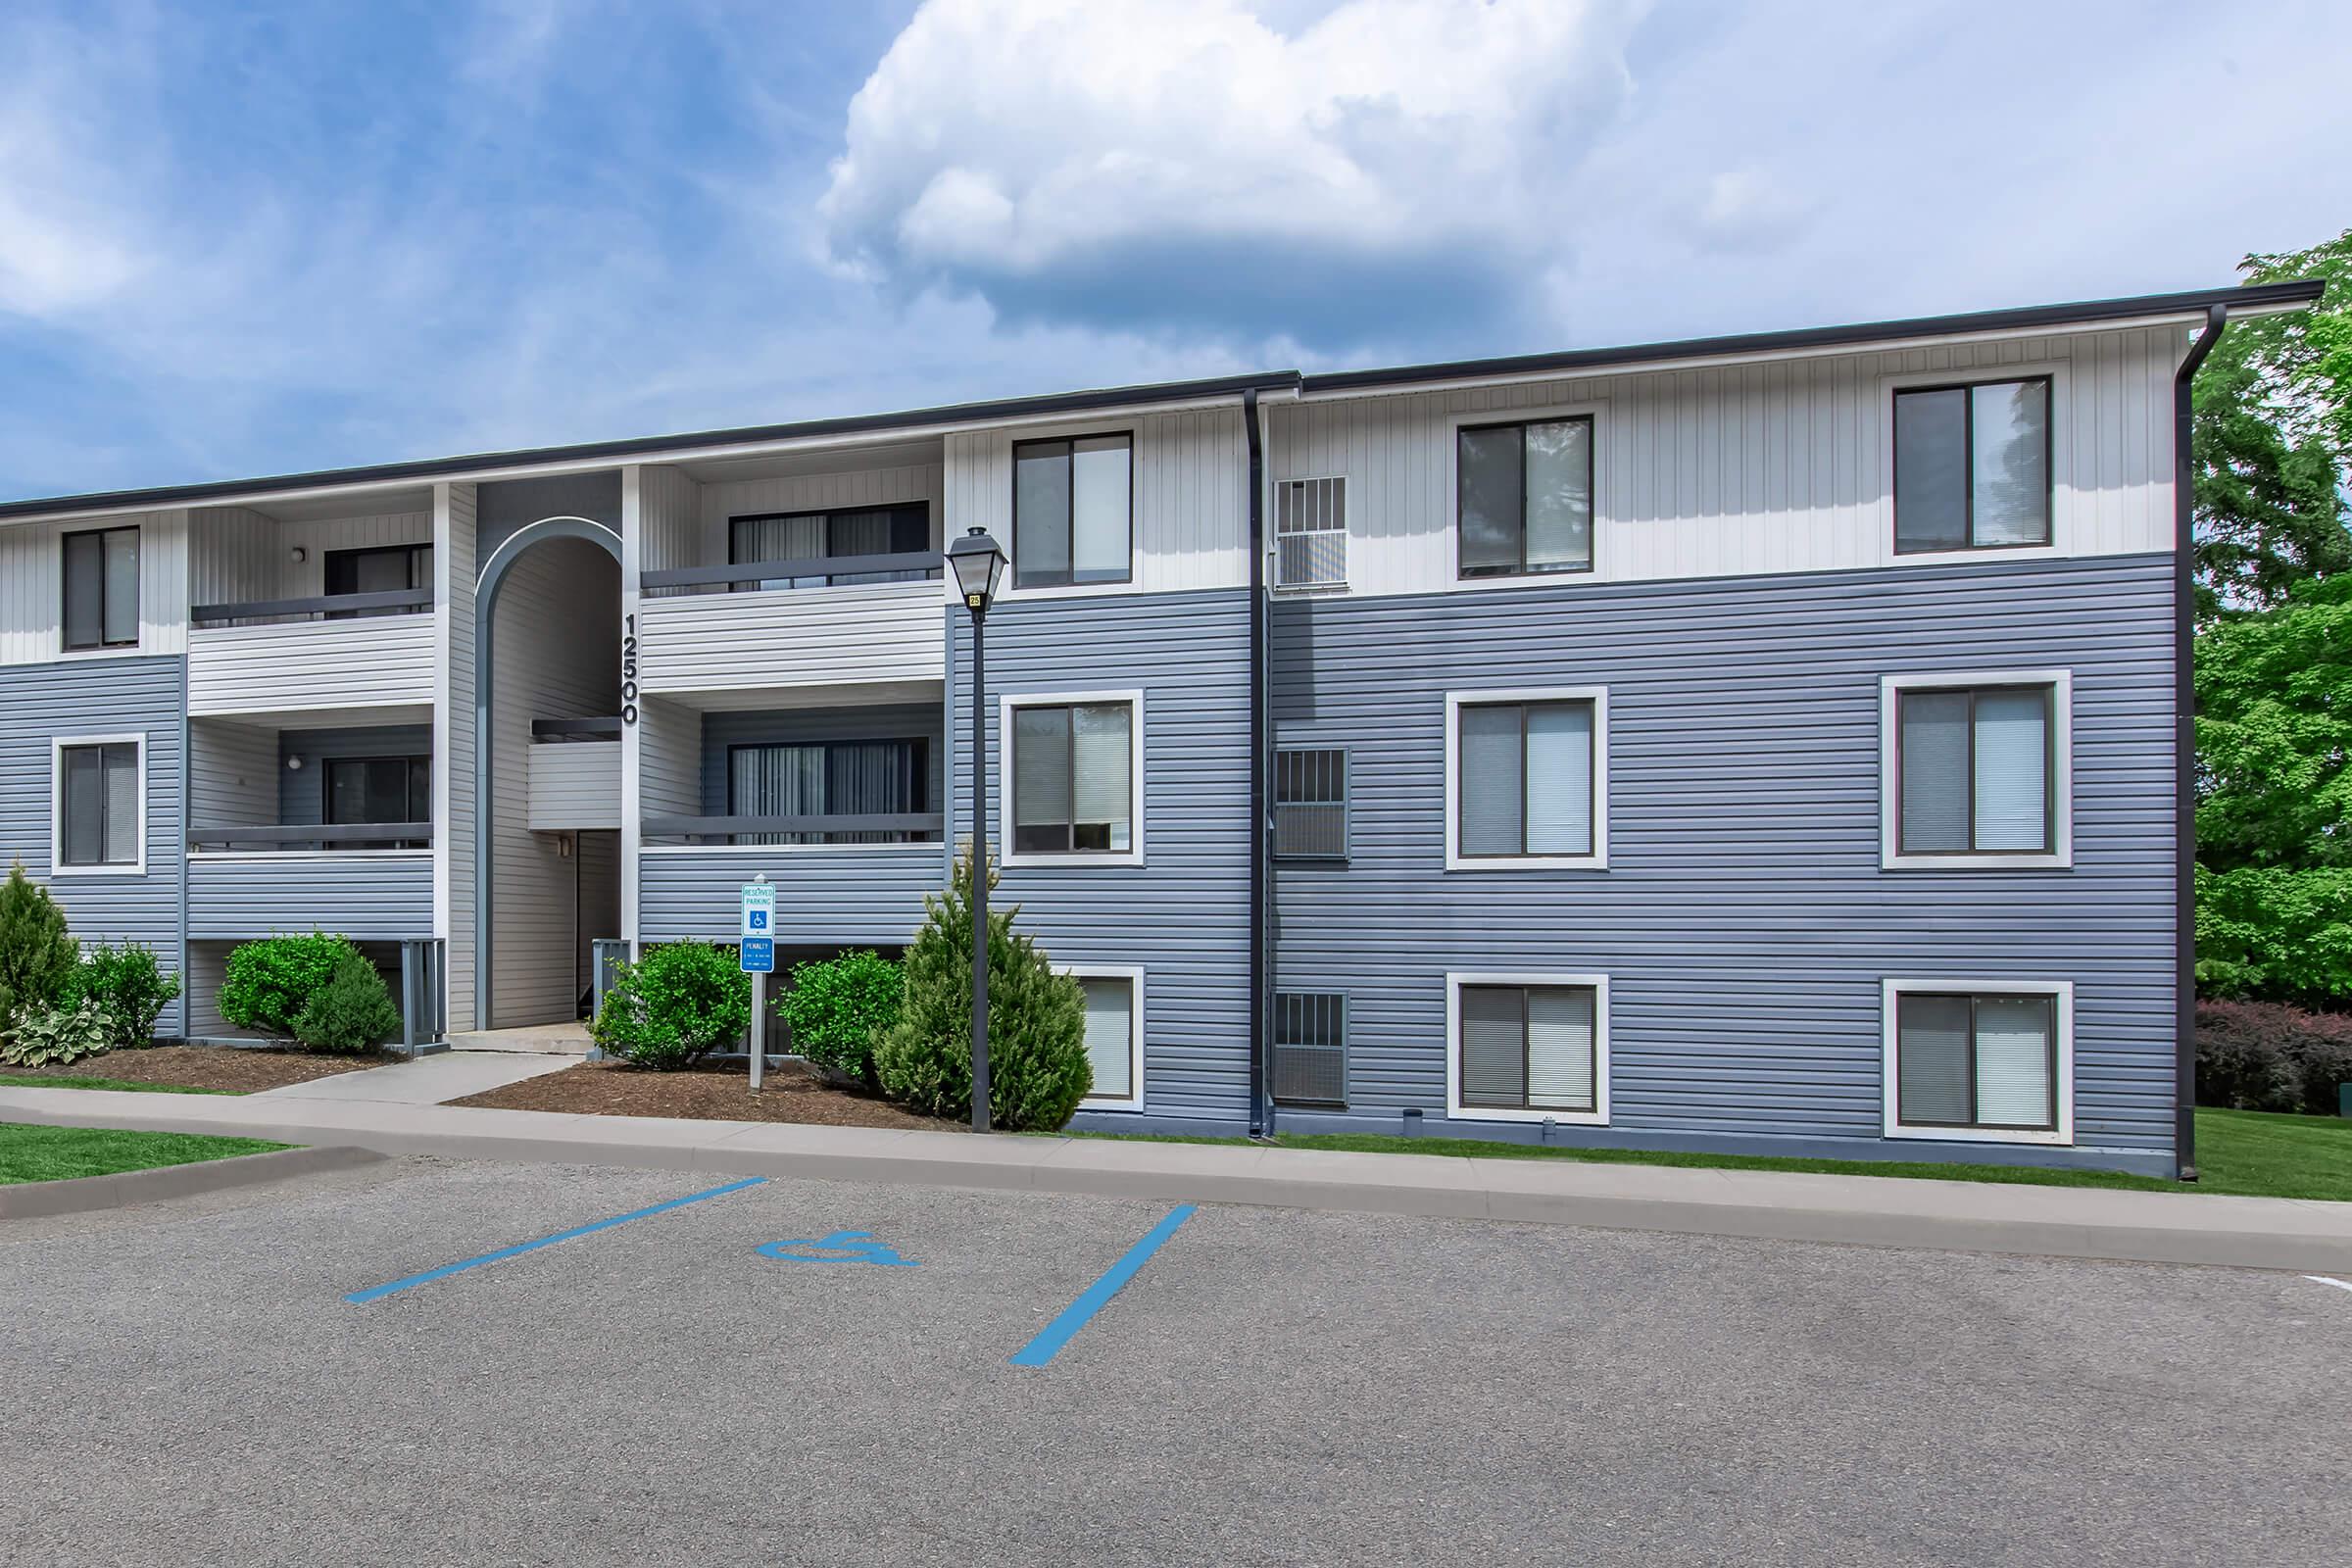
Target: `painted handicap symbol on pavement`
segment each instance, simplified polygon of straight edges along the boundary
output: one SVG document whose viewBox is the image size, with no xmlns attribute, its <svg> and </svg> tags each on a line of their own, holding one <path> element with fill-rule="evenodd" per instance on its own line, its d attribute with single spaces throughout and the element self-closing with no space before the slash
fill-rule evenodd
<svg viewBox="0 0 2352 1568">
<path fill-rule="evenodd" d="M 892 1248 L 871 1240 L 872 1233 L 861 1231 L 837 1231 L 821 1239 L 789 1239 L 767 1243 L 755 1249 L 759 1254 L 780 1260 L 833 1262 L 863 1262 L 883 1266 L 919 1266 L 918 1260 L 902 1258 Z"/>
</svg>

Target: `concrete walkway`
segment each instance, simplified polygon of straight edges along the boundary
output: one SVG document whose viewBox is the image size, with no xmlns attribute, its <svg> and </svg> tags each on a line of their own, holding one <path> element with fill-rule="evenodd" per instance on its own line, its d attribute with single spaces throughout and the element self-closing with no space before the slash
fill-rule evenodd
<svg viewBox="0 0 2352 1568">
<path fill-rule="evenodd" d="M 490 1030 L 451 1033 L 449 1040 L 454 1050 L 517 1053 L 539 1053 L 577 1057 L 585 1055 L 594 1046 L 586 1024 L 577 1020 Z"/>
<path fill-rule="evenodd" d="M 565 1055 L 461 1050 L 369 1069 L 308 1080 L 243 1097 L 250 1102 L 313 1101 L 434 1105 L 576 1065 L 576 1058 Z"/>
<path fill-rule="evenodd" d="M 2147 1192 L 1440 1155 L 1346 1153 L 1268 1148 L 598 1116 L 419 1104 L 400 1100 L 270 1095 L 228 1097 L 0 1088 L 0 1121 L 216 1133 L 460 1158 L 648 1167 L 698 1173 L 849 1180 L 1475 1218 L 1788 1240 L 2352 1274 L 2352 1203 Z M 448 1057 L 378 1070 L 402 1073 Z"/>
</svg>

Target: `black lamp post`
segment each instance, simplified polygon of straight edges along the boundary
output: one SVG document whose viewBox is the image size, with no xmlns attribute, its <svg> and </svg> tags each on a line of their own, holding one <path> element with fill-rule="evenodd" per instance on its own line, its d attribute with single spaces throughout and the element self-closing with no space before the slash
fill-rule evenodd
<svg viewBox="0 0 2352 1568">
<path fill-rule="evenodd" d="M 945 555 L 972 622 L 971 748 L 972 756 L 973 886 L 970 902 L 973 929 L 972 985 L 972 1126 L 977 1133 L 990 1131 L 990 1090 L 988 1045 L 988 875 L 984 689 L 984 619 L 1007 561 L 1000 545 L 977 525 L 951 545 Z"/>
</svg>

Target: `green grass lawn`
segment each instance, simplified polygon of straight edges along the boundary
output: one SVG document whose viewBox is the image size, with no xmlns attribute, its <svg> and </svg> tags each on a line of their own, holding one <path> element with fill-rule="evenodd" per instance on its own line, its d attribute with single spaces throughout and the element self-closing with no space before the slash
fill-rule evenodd
<svg viewBox="0 0 2352 1568">
<path fill-rule="evenodd" d="M 98 1076 L 32 1074 L 11 1074 L 0 1072 L 0 1087 L 50 1088 L 181 1094 L 211 1094 L 235 1095 L 237 1091 L 149 1082 L 121 1080 Z"/>
<path fill-rule="evenodd" d="M 2196 1112 L 2199 1184 L 2190 1186 L 2160 1178 L 2120 1173 L 1923 1161 L 1841 1160 L 1662 1152 L 1579 1149 L 1436 1137 L 1406 1138 L 1376 1134 L 1278 1135 L 1276 1145 L 1297 1149 L 1529 1159 L 1557 1159 L 1724 1169 L 1773 1170 L 2031 1185 L 2109 1188 L 2352 1200 L 2352 1119 L 2202 1109 Z M 1244 1140 L 1174 1138 L 1159 1141 L 1236 1144 Z M 1117 1137 L 1133 1135 L 1083 1134 L 1074 1136 Z"/>
<path fill-rule="evenodd" d="M 290 1146 L 256 1139 L 0 1123 L 0 1184 L 38 1182 L 132 1171 L 276 1151 Z"/>
</svg>

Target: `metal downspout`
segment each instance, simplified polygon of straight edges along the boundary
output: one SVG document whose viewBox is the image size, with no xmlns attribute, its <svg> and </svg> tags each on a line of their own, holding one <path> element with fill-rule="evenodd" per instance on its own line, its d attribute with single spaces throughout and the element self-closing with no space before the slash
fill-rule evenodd
<svg viewBox="0 0 2352 1568">
<path fill-rule="evenodd" d="M 1257 388 L 1243 393 L 1243 413 L 1248 444 L 1250 618 L 1250 808 L 1251 832 L 1250 882 L 1250 1135 L 1254 1138 L 1271 1134 L 1273 1117 L 1266 1092 L 1268 953 L 1270 881 L 1267 871 L 1270 826 L 1266 806 L 1266 772 L 1271 757 L 1267 741 L 1266 650 L 1268 610 L 1264 579 L 1263 499 L 1263 455 Z"/>
<path fill-rule="evenodd" d="M 2196 857 L 2194 781 L 2194 528 L 2193 382 L 2195 374 L 2228 326 L 2229 306 L 2217 303 L 2209 308 L 2206 327 L 2191 345 L 2175 377 L 2175 535 L 2176 876 L 2177 889 L 2176 1154 L 2180 1181 L 2195 1182 L 2195 904 L 2194 879 Z"/>
</svg>

